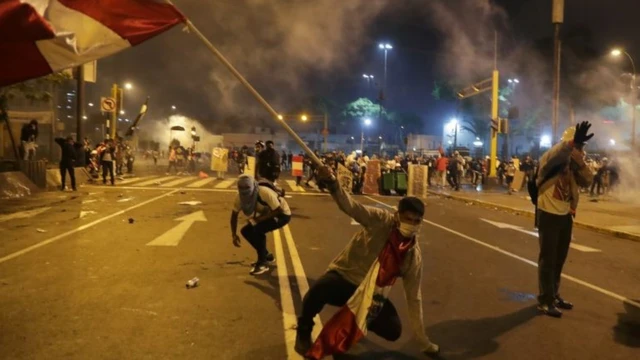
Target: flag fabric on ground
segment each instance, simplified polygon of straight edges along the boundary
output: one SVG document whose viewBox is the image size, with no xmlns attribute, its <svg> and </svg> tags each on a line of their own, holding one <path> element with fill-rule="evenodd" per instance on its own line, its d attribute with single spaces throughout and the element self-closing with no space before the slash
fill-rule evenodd
<svg viewBox="0 0 640 360">
<path fill-rule="evenodd" d="M 396 228 L 392 233 L 387 243 L 361 283 L 346 304 L 326 323 L 311 349 L 307 352 L 306 357 L 317 360 L 329 355 L 344 353 L 367 334 L 367 324 L 376 318 L 386 301 L 392 286 L 401 274 L 400 270 L 406 254 L 415 242 L 415 238 L 410 241 L 403 241 L 399 232 Z"/>
<path fill-rule="evenodd" d="M 184 15 L 171 4 L 154 0 L 1 0 L 0 4 L 0 64 L 0 87 L 39 77 L 114 54 L 125 49 L 139 44 L 159 34 L 184 21 Z"/>
</svg>

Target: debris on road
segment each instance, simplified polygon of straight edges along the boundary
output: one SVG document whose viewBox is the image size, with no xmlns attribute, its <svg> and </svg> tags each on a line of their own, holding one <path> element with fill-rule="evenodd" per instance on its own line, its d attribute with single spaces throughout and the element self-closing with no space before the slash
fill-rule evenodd
<svg viewBox="0 0 640 360">
<path fill-rule="evenodd" d="M 47 231 L 43 229 L 39 228 L 37 228 L 36 231 L 40 233 L 46 233 Z"/>
<path fill-rule="evenodd" d="M 129 218 L 128 220 L 129 224 L 133 224 L 135 220 L 133 218 Z"/>
<path fill-rule="evenodd" d="M 98 200 L 94 199 L 88 199 L 90 200 L 86 200 L 82 201 L 82 204 L 86 204 L 95 202 Z"/>
<path fill-rule="evenodd" d="M 199 279 L 196 277 L 192 278 L 194 279 L 189 280 L 186 284 L 186 289 L 188 289 L 198 287 L 199 283 Z"/>
<path fill-rule="evenodd" d="M 128 197 L 130 198 L 126 198 L 118 200 L 117 202 L 127 202 L 132 200 L 134 198 L 132 197 Z"/>
<path fill-rule="evenodd" d="M 200 201 L 186 201 L 184 202 L 180 202 L 179 205 L 189 205 L 191 206 L 200 205 L 203 203 Z"/>
<path fill-rule="evenodd" d="M 87 216 L 88 215 L 96 214 L 96 212 L 94 211 L 80 211 L 79 218 L 81 219 Z"/>
</svg>

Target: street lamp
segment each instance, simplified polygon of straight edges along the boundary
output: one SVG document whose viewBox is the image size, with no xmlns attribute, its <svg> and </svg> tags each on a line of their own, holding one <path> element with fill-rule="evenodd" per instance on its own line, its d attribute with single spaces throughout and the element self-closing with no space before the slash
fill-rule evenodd
<svg viewBox="0 0 640 360">
<path fill-rule="evenodd" d="M 303 115 L 305 114 L 301 115 L 301 120 L 304 122 L 306 122 L 308 119 L 307 115 Z"/>
<path fill-rule="evenodd" d="M 367 74 L 363 74 L 363 79 L 364 77 L 367 81 L 369 89 L 370 87 L 371 89 L 371 83 L 374 79 L 374 75 Z"/>
<path fill-rule="evenodd" d="M 131 83 L 127 83 L 123 86 L 125 86 L 125 89 L 130 90 L 133 88 L 133 87 Z"/>
<path fill-rule="evenodd" d="M 174 105 L 172 105 L 171 108 L 172 110 L 176 110 L 176 106 Z"/>
<path fill-rule="evenodd" d="M 387 43 L 380 43 L 378 48 L 384 50 L 384 68 L 383 95 L 386 90 L 387 80 L 387 59 L 388 51 L 394 48 L 389 44 Z"/>
<path fill-rule="evenodd" d="M 88 106 L 90 107 L 93 107 L 94 105 L 94 104 L 90 102 L 89 104 L 88 102 Z"/>
<path fill-rule="evenodd" d="M 630 87 L 631 85 L 631 98 L 632 120 L 632 124 L 631 143 L 632 147 L 635 147 L 636 139 L 636 95 L 637 90 L 636 83 L 636 72 L 635 63 L 633 59 L 630 54 L 626 51 L 621 49 L 613 49 L 610 54 L 615 57 L 619 57 L 623 54 L 627 56 L 631 63 L 633 72 Z"/>
<path fill-rule="evenodd" d="M 457 141 L 458 127 L 458 119 L 454 118 L 450 120 L 451 121 L 447 124 L 447 128 L 449 132 L 453 132 L 454 134 L 453 147 L 453 152 L 457 146 Z"/>
<path fill-rule="evenodd" d="M 123 115 L 125 114 L 125 111 L 124 110 L 120 110 L 120 114 Z"/>
<path fill-rule="evenodd" d="M 363 151 L 364 143 L 364 128 L 370 126 L 372 123 L 371 119 L 367 118 L 363 119 L 363 125 L 361 129 L 361 144 L 360 148 L 361 152 Z"/>
</svg>

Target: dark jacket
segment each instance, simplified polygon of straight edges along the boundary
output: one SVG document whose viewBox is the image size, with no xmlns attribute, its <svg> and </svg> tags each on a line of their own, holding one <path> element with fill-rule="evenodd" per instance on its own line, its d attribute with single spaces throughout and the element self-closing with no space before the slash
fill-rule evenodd
<svg viewBox="0 0 640 360">
<path fill-rule="evenodd" d="M 77 143 L 69 143 L 66 139 L 62 138 L 56 138 L 55 141 L 61 148 L 62 152 L 61 157 L 60 164 L 73 165 L 77 159 L 77 149 L 83 147 Z"/>
</svg>

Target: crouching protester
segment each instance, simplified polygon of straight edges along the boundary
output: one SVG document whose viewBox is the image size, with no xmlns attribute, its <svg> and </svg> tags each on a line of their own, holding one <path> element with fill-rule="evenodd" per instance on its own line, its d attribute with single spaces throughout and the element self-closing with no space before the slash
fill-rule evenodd
<svg viewBox="0 0 640 360">
<path fill-rule="evenodd" d="M 539 169 L 536 179 L 536 183 L 538 187 L 537 210 L 540 251 L 538 263 L 539 292 L 538 301 L 538 309 L 547 315 L 560 318 L 563 312 L 559 309 L 569 310 L 573 308 L 573 304 L 565 300 L 560 296 L 559 291 L 562 269 L 567 257 L 572 237 L 573 218 L 575 217 L 579 198 L 579 188 L 588 186 L 594 177 L 584 160 L 585 155 L 583 148 L 587 141 L 592 138 L 594 134 L 587 134 L 591 125 L 586 121 L 573 127 L 567 128 L 562 137 L 562 141 L 554 146 L 541 157 Z"/>
<path fill-rule="evenodd" d="M 241 175 L 238 180 L 238 192 L 231 215 L 230 223 L 232 234 L 233 245 L 240 248 L 240 239 L 237 233 L 238 218 L 240 211 L 248 218 L 248 223 L 240 231 L 243 236 L 257 252 L 257 261 L 253 263 L 250 274 L 259 275 L 269 271 L 269 265 L 275 264 L 275 257 L 267 250 L 266 241 L 266 234 L 283 227 L 288 224 L 291 218 L 291 211 L 285 199 L 280 198 L 276 192 L 269 187 L 260 185 L 254 178 L 248 175 Z"/>
<path fill-rule="evenodd" d="M 332 170 L 326 166 L 318 169 L 317 179 L 326 184 L 334 200 L 342 211 L 357 221 L 363 227 L 354 236 L 328 267 L 328 271 L 313 285 L 304 297 L 301 312 L 298 321 L 295 350 L 307 359 L 321 359 L 332 354 L 344 353 L 370 331 L 388 341 L 395 341 L 400 338 L 402 330 L 401 320 L 395 306 L 388 298 L 389 291 L 398 278 L 402 278 L 409 311 L 411 327 L 425 355 L 437 355 L 440 347 L 430 341 L 424 330 L 421 284 L 423 267 L 420 247 L 416 239 L 420 230 L 425 207 L 422 201 L 414 197 L 406 197 L 399 202 L 398 211 L 394 213 L 381 209 L 365 206 L 353 200 L 339 185 Z M 342 307 L 326 324 L 317 339 L 312 343 L 311 335 L 314 324 L 313 320 L 326 304 Z"/>
</svg>

